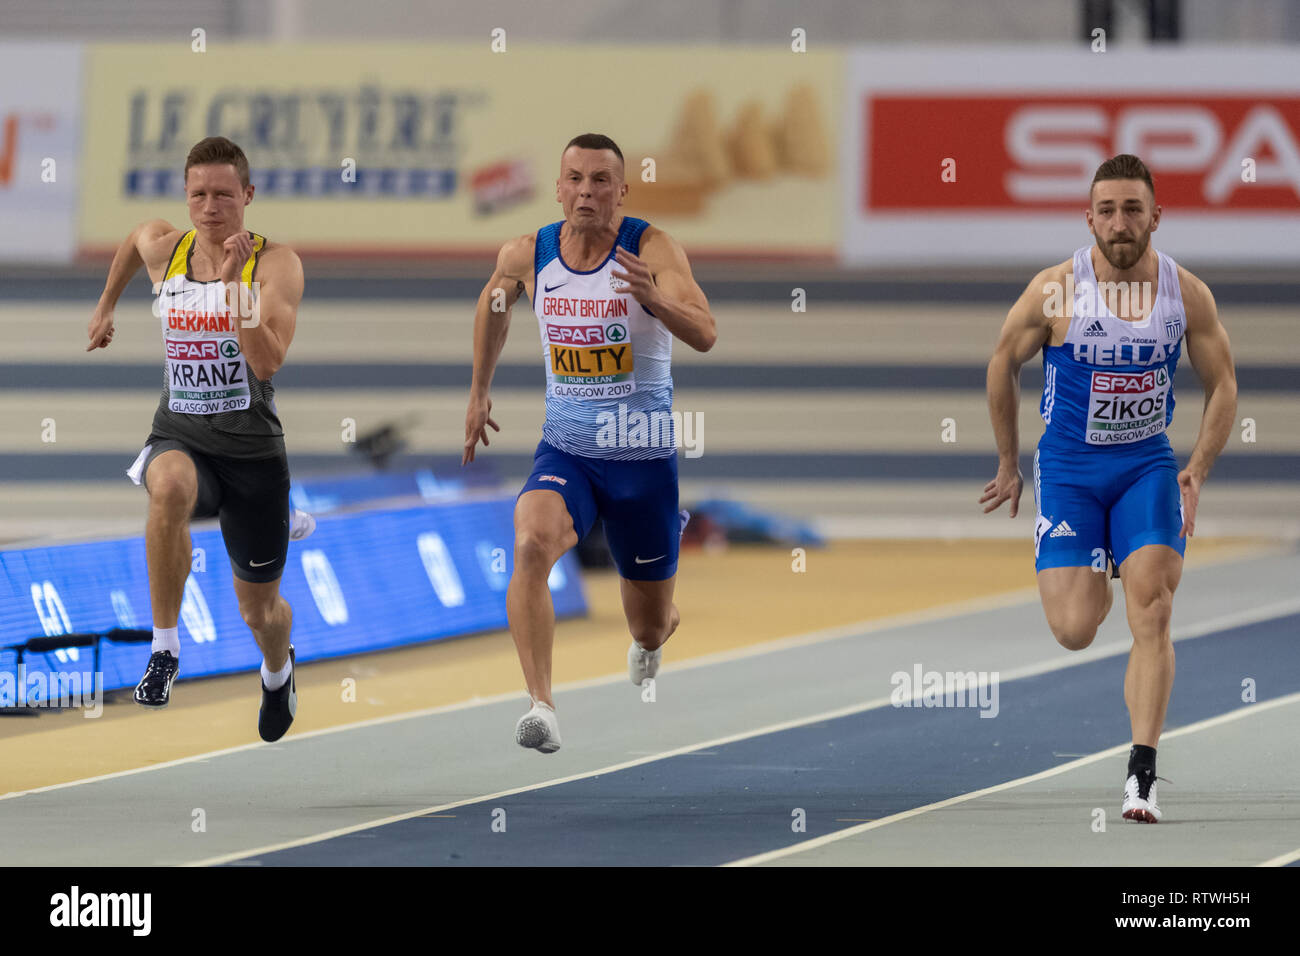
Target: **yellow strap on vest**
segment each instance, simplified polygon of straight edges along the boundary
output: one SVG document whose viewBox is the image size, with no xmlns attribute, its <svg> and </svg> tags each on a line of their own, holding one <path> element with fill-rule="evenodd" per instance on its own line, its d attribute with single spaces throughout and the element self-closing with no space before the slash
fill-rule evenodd
<svg viewBox="0 0 1300 956">
<path fill-rule="evenodd" d="M 190 253 L 196 238 L 196 230 L 190 230 L 182 238 L 174 251 L 163 280 L 164 282 L 178 275 L 184 276 L 187 272 Z M 263 236 L 253 233 L 253 252 L 245 263 L 241 272 L 241 282 L 250 286 L 258 257 L 268 241 Z"/>
</svg>

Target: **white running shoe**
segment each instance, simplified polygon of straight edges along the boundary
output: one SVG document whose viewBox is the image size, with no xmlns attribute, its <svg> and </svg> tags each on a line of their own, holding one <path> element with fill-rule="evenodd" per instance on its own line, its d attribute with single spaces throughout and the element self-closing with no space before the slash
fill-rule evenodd
<svg viewBox="0 0 1300 956">
<path fill-rule="evenodd" d="M 289 540 L 301 540 L 311 535 L 316 527 L 316 520 L 311 514 L 298 509 L 294 509 L 291 516 Z"/>
<path fill-rule="evenodd" d="M 646 679 L 653 678 L 657 675 L 662 657 L 662 648 L 651 651 L 644 650 L 633 640 L 628 652 L 628 664 L 630 680 L 640 688 Z"/>
<path fill-rule="evenodd" d="M 1151 823 L 1158 823 L 1162 815 L 1157 803 L 1157 777 L 1148 771 L 1140 771 L 1128 776 L 1125 786 L 1122 813 L 1124 819 L 1134 822 Z"/>
<path fill-rule="evenodd" d="M 524 748 L 535 749 L 544 754 L 552 753 L 560 749 L 561 741 L 558 729 L 558 722 L 554 709 L 545 703 L 534 701 L 531 709 L 519 719 L 516 728 L 516 742 Z"/>
</svg>

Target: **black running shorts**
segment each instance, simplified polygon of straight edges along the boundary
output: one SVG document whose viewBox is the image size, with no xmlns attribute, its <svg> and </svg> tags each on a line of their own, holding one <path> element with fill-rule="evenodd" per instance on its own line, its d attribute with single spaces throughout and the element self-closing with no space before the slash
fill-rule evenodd
<svg viewBox="0 0 1300 956">
<path fill-rule="evenodd" d="M 286 455 L 255 459 L 239 459 L 211 456 L 196 452 L 179 441 L 151 435 L 146 443 L 149 449 L 141 471 L 147 489 L 149 465 L 162 453 L 171 450 L 181 451 L 193 461 L 197 477 L 198 494 L 191 520 L 218 517 L 233 572 L 240 579 L 254 583 L 265 583 L 280 579 L 286 562 L 290 524 L 290 477 Z"/>
</svg>

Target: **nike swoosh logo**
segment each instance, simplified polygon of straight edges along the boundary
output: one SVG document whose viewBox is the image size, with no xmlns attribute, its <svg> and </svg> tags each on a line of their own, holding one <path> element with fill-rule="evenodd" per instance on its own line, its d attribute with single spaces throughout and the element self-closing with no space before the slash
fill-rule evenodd
<svg viewBox="0 0 1300 956">
<path fill-rule="evenodd" d="M 264 566 L 274 562 L 275 559 L 271 559 L 264 562 L 249 562 L 249 566 L 254 568 Z"/>
<path fill-rule="evenodd" d="M 563 286 L 567 284 L 567 279 L 566 282 L 558 284 L 554 286 L 544 286 L 544 292 L 548 293 Z"/>
<path fill-rule="evenodd" d="M 642 559 L 639 557 L 635 557 L 635 563 L 640 564 L 651 563 L 661 559 L 667 555 L 662 554 L 654 558 L 648 559 Z"/>
</svg>

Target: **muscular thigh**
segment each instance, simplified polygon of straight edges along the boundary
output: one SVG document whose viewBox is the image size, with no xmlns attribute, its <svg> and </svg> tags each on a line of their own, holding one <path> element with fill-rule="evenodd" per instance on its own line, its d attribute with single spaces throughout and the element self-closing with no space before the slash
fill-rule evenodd
<svg viewBox="0 0 1300 956">
<path fill-rule="evenodd" d="M 525 539 L 541 545 L 553 552 L 556 560 L 566 551 L 578 543 L 578 537 L 566 498 L 558 492 L 547 489 L 536 489 L 522 493 L 517 499 L 514 514 L 516 544 Z"/>
<path fill-rule="evenodd" d="M 1183 556 L 1179 551 L 1164 544 L 1149 544 L 1138 548 L 1130 553 L 1120 566 L 1120 575 L 1125 591 L 1126 601 L 1130 607 L 1142 607 L 1162 599 L 1171 600 L 1180 582 L 1183 566 Z"/>
<path fill-rule="evenodd" d="M 1101 572 L 1088 567 L 1059 567 L 1042 569 L 1037 576 L 1040 598 L 1049 621 L 1057 622 L 1072 621 L 1080 618 L 1095 619 L 1105 606 L 1107 591 L 1110 579 L 1105 566 Z"/>
<path fill-rule="evenodd" d="M 141 470 L 143 484 L 152 498 L 167 488 L 174 492 L 181 487 L 193 496 L 194 503 L 189 517 L 192 521 L 217 515 L 222 496 L 221 485 L 208 460 L 176 440 L 151 438 L 147 443 L 148 451 Z"/>
</svg>

